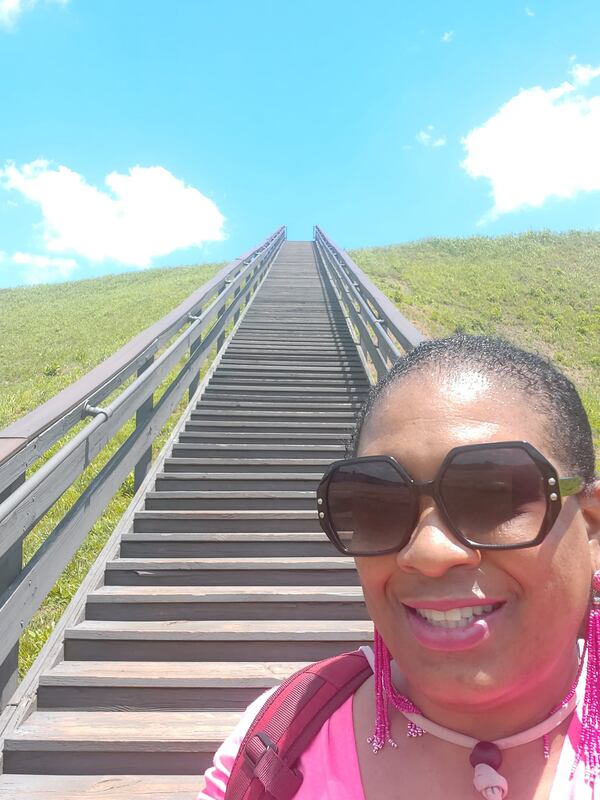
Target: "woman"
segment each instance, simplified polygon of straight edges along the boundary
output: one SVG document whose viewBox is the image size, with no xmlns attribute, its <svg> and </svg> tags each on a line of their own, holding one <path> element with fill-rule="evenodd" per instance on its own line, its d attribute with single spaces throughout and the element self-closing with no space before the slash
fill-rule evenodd
<svg viewBox="0 0 600 800">
<path fill-rule="evenodd" d="M 599 739 L 600 613 L 593 604 L 594 573 L 600 569 L 600 483 L 595 479 L 593 447 L 589 423 L 573 384 L 546 361 L 497 339 L 461 335 L 424 343 L 400 360 L 374 389 L 361 414 L 353 440 L 352 459 L 332 465 L 319 488 L 321 522 L 337 548 L 353 555 L 375 630 L 375 655 L 365 652 L 375 673 L 332 715 L 303 754 L 297 766 L 305 778 L 295 797 L 368 800 L 407 798 L 502 798 L 507 795 L 523 800 L 600 798 L 600 743 Z M 265 700 L 264 696 L 249 708 L 239 728 L 219 750 L 200 798 L 221 798 L 241 736 Z"/>
</svg>

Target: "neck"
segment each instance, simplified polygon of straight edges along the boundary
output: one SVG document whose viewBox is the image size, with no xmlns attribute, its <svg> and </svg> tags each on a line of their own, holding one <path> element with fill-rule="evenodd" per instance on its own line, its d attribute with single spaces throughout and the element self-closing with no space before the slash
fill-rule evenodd
<svg viewBox="0 0 600 800">
<path fill-rule="evenodd" d="M 478 696 L 471 705 L 462 698 L 460 703 L 439 701 L 419 690 L 419 687 L 407 684 L 405 693 L 428 719 L 442 726 L 480 740 L 491 741 L 507 737 L 526 730 L 546 719 L 570 691 L 577 677 L 579 666 L 578 654 L 574 652 L 571 658 L 564 660 L 522 684 L 508 696 L 496 697 L 483 703 Z"/>
</svg>

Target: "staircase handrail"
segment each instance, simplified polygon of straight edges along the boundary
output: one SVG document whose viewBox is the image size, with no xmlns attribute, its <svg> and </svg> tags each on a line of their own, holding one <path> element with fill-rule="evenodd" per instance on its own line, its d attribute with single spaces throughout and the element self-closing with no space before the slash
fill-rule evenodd
<svg viewBox="0 0 600 800">
<path fill-rule="evenodd" d="M 392 302 L 367 276 L 357 265 L 343 248 L 339 246 L 317 225 L 314 229 L 314 240 L 321 264 L 332 283 L 344 310 L 353 328 L 360 354 L 367 367 L 371 363 L 379 380 L 404 351 L 409 351 L 427 338 L 408 320 L 404 317 Z"/>
<path fill-rule="evenodd" d="M 136 491 L 150 468 L 153 442 L 179 404 L 187 389 L 191 398 L 199 385 L 200 368 L 215 349 L 218 356 L 224 347 L 228 324 L 238 322 L 243 303 L 247 306 L 286 237 L 286 227 L 281 227 L 254 249 L 232 262 L 169 314 L 134 339 L 71 387 L 3 431 L 20 434 L 5 439 L 5 457 L 0 463 L 0 708 L 16 687 L 16 651 L 20 635 L 127 476 L 134 470 Z M 27 564 L 22 567 L 22 541 L 131 418 L 136 420 L 136 427 L 84 489 Z M 52 445 L 71 431 L 73 436 L 27 477 L 26 468 L 46 453 Z M 155 403 L 154 394 L 171 374 L 176 373 Z M 79 430 L 72 431 L 87 416 L 93 418 Z M 96 404 L 121 388 L 103 407 Z"/>
<path fill-rule="evenodd" d="M 193 293 L 167 315 L 138 334 L 117 351 L 86 374 L 38 407 L 0 431 L 0 494 L 36 460 L 83 418 L 85 406 L 96 406 L 143 366 L 189 319 L 190 315 L 197 315 L 209 297 L 220 293 L 240 270 L 257 259 L 267 257 L 274 249 L 278 249 L 286 234 L 286 226 L 282 226 L 258 245 L 224 267 L 210 280 Z"/>
</svg>

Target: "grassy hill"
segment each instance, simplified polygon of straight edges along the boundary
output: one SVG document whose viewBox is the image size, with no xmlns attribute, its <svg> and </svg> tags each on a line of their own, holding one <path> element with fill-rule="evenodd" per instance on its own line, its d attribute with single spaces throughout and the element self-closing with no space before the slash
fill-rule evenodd
<svg viewBox="0 0 600 800">
<path fill-rule="evenodd" d="M 60 284 L 0 290 L 0 429 L 42 403 L 86 373 L 147 327 L 164 316 L 217 272 L 221 265 L 206 265 L 154 270 Z"/>
<path fill-rule="evenodd" d="M 593 422 L 597 451 L 600 456 L 600 233 L 578 232 L 565 234 L 535 233 L 494 238 L 433 239 L 389 247 L 358 250 L 350 254 L 419 329 L 433 337 L 459 330 L 500 334 L 521 345 L 548 355 L 575 381 Z M 140 331 L 163 316 L 218 271 L 219 264 L 146 271 L 77 282 L 0 291 L 0 429 L 42 403 L 106 358 Z M 131 479 L 124 484 L 21 637 L 21 674 L 27 670 L 131 499 L 133 488 Z M 24 542 L 24 556 L 27 561 L 88 481 L 132 429 L 126 426 L 113 446 L 106 449 L 81 481 L 67 492 Z M 168 434 L 169 427 L 163 433 L 157 448 Z"/>
<path fill-rule="evenodd" d="M 431 239 L 394 246 L 356 250 L 350 253 L 356 262 L 417 328 L 427 335 L 437 338 L 461 329 L 467 333 L 500 335 L 521 346 L 549 357 L 575 382 L 591 419 L 597 454 L 600 460 L 600 232 L 571 232 L 563 234 L 540 232 L 498 237 L 475 237 L 464 239 Z"/>
<path fill-rule="evenodd" d="M 165 315 L 216 273 L 221 265 L 207 265 L 172 269 L 159 269 L 89 280 L 0 291 L 0 429 L 37 406 L 86 373 L 142 330 Z M 20 675 L 27 671 L 133 497 L 133 482 L 130 477 L 120 488 L 22 635 L 20 647 Z M 134 426 L 130 421 L 94 461 L 84 474 L 60 499 L 23 542 L 24 563 L 29 560 L 93 477 L 131 433 Z M 155 454 L 159 450 L 185 406 L 184 400 L 156 441 Z"/>
</svg>

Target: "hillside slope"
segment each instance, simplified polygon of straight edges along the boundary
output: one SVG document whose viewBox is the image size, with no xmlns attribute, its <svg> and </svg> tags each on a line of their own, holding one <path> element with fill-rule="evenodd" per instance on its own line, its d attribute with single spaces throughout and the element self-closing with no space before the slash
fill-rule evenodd
<svg viewBox="0 0 600 800">
<path fill-rule="evenodd" d="M 213 264 L 171 269 L 157 269 L 74 282 L 0 290 L 0 429 L 42 403 L 83 375 L 122 346 L 139 332 L 164 316 L 216 273 L 221 265 Z"/>
<path fill-rule="evenodd" d="M 459 330 L 503 336 L 516 344 L 549 357 L 575 382 L 592 421 L 597 454 L 600 459 L 600 232 L 571 232 L 564 234 L 540 232 L 510 236 L 457 239 L 430 239 L 401 245 L 350 251 L 356 262 L 395 303 L 401 312 L 425 334 L 437 337 Z"/>
</svg>

